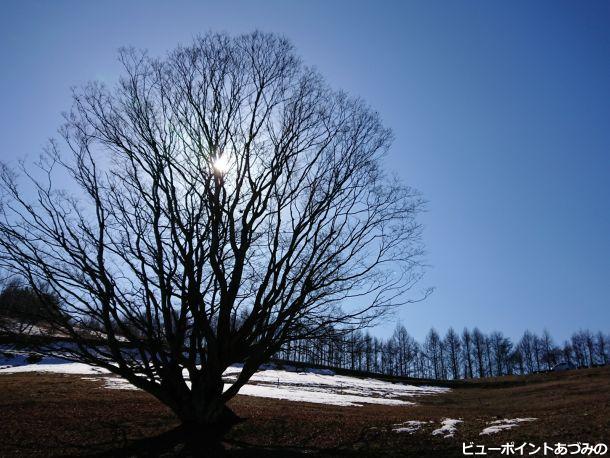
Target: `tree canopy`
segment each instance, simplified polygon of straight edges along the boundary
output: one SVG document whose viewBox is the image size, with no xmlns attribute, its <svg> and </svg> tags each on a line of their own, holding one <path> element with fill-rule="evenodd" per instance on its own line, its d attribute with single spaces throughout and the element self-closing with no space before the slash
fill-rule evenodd
<svg viewBox="0 0 610 458">
<path fill-rule="evenodd" d="M 63 313 L 48 319 L 53 328 L 71 337 L 71 345 L 53 343 L 42 348 L 109 369 L 168 404 L 183 422 L 213 429 L 231 416 L 225 405 L 262 363 L 289 341 L 366 326 L 409 299 L 406 294 L 421 276 L 420 227 L 415 218 L 423 203 L 417 193 L 383 171 L 382 160 L 393 138 L 376 113 L 361 100 L 331 89 L 317 72 L 302 63 L 286 38 L 257 32 L 235 37 L 222 34 L 207 34 L 159 59 L 135 50 L 121 50 L 124 75 L 114 87 L 95 82 L 74 91 L 72 108 L 61 131 L 61 141 L 53 141 L 35 168 L 23 165 L 20 176 L 4 165 L 0 177 L 3 194 L 0 227 L 0 263 L 5 272 L 25 280 L 35 292 L 43 281 L 60 302 Z M 238 379 L 225 390 L 222 372 L 236 361 L 245 364 Z M 83 338 L 83 329 L 100 329 L 97 341 Z"/>
</svg>

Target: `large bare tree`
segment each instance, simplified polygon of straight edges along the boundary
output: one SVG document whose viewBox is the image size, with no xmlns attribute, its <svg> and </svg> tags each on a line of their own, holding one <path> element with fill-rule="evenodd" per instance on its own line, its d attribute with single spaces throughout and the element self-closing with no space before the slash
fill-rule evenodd
<svg viewBox="0 0 610 458">
<path fill-rule="evenodd" d="M 74 92 L 73 109 L 67 114 L 60 141 L 52 142 L 36 167 L 24 166 L 16 173 L 4 165 L 1 175 L 3 195 L 0 229 L 1 264 L 5 272 L 26 280 L 35 291 L 42 287 L 61 301 L 62 312 L 51 315 L 47 330 L 66 339 L 32 339 L 43 350 L 106 368 L 158 398 L 172 409 L 188 430 L 206 438 L 222 436 L 237 419 L 226 406 L 262 363 L 291 340 L 318 336 L 324 332 L 365 326 L 408 299 L 405 294 L 420 277 L 420 227 L 414 219 L 423 202 L 414 191 L 384 173 L 380 161 L 390 146 L 392 135 L 366 103 L 330 89 L 318 73 L 300 62 L 288 41 L 273 34 L 255 33 L 238 37 L 208 34 L 158 60 L 129 49 L 119 53 L 125 75 L 114 88 L 96 82 Z M 244 363 L 240 375 L 230 384 L 223 383 L 223 371 L 234 363 Z"/>
</svg>

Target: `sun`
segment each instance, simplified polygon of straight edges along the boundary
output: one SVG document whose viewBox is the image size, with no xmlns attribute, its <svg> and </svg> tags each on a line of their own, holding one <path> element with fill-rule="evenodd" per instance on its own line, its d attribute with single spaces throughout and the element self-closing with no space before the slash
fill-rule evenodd
<svg viewBox="0 0 610 458">
<path fill-rule="evenodd" d="M 213 169 L 216 174 L 218 174 L 222 175 L 226 174 L 229 168 L 229 160 L 227 155 L 225 154 L 221 154 L 215 158 L 212 164 Z"/>
</svg>

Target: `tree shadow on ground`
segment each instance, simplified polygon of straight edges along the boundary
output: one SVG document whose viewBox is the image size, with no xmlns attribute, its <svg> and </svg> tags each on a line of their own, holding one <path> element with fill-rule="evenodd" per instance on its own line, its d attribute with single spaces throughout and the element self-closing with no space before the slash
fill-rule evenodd
<svg viewBox="0 0 610 458">
<path fill-rule="evenodd" d="M 262 457 L 281 458 L 285 457 L 289 458 L 307 456 L 329 456 L 322 450 L 307 448 L 285 447 L 263 447 L 236 441 L 228 440 L 215 444 L 207 444 L 208 448 L 194 450 L 190 445 L 182 427 L 177 427 L 156 436 L 136 440 L 124 445 L 108 449 L 103 451 L 90 454 L 88 456 L 97 458 L 128 457 L 201 457 L 258 458 Z"/>
</svg>

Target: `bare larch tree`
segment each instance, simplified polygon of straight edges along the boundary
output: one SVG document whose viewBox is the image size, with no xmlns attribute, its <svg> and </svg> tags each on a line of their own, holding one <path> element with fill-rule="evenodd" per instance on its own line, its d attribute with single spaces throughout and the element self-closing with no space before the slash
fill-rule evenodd
<svg viewBox="0 0 610 458">
<path fill-rule="evenodd" d="M 393 136 L 367 104 L 329 88 L 318 73 L 302 64 L 285 38 L 258 32 L 238 37 L 210 33 L 158 60 L 131 49 L 119 53 L 125 76 L 112 88 L 96 82 L 74 91 L 73 105 L 60 132 L 35 167 L 23 165 L 17 173 L 3 165 L 0 239 L 2 270 L 27 282 L 31 288 L 60 299 L 62 312 L 51 315 L 47 329 L 67 339 L 37 340 L 38 349 L 106 368 L 163 401 L 180 418 L 186 431 L 197 432 L 202 442 L 221 437 L 237 419 L 226 405 L 264 362 L 289 341 L 319 336 L 323 332 L 366 326 L 407 299 L 405 293 L 420 278 L 420 227 L 414 219 L 423 203 L 417 193 L 382 171 L 381 163 Z M 223 372 L 234 363 L 244 363 L 238 377 L 225 385 Z"/>
</svg>

